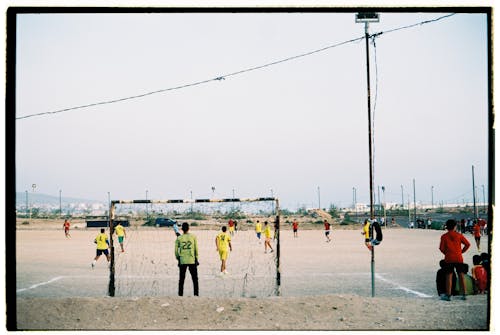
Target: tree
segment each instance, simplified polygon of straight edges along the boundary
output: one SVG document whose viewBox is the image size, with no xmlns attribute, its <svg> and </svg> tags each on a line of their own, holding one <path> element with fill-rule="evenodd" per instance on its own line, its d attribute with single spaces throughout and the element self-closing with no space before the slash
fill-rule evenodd
<svg viewBox="0 0 500 335">
<path fill-rule="evenodd" d="M 337 207 L 333 204 L 331 204 L 329 208 L 328 212 L 332 217 L 333 218 L 338 218 L 339 216 L 339 211 Z"/>
</svg>

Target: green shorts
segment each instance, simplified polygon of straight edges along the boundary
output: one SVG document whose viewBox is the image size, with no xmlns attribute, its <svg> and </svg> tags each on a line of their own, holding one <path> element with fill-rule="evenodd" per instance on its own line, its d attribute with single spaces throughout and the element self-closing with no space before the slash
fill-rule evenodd
<svg viewBox="0 0 500 335">
<path fill-rule="evenodd" d="M 119 243 L 123 243 L 124 237 L 125 236 L 118 236 L 118 241 Z"/>
</svg>

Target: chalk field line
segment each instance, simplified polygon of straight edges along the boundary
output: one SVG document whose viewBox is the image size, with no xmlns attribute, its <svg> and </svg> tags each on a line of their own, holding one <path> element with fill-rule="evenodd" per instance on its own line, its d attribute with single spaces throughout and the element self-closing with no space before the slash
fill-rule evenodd
<svg viewBox="0 0 500 335">
<path fill-rule="evenodd" d="M 33 289 L 50 284 L 65 278 L 108 278 L 108 276 L 95 276 L 87 275 L 85 276 L 58 276 L 51 279 L 50 280 L 32 285 L 26 288 L 17 289 L 16 292 L 17 293 Z M 430 298 L 433 296 L 414 290 L 410 289 L 388 279 L 384 277 L 380 274 L 375 274 L 375 277 L 379 280 L 383 281 L 393 286 L 397 289 L 417 296 L 423 298 Z M 171 275 L 169 276 L 117 276 L 116 279 L 146 279 L 144 280 L 153 279 L 176 279 L 179 277 L 176 275 Z M 243 279 L 245 276 L 239 276 L 229 275 L 225 276 L 217 275 L 206 275 L 204 276 L 200 276 L 200 279 L 207 279 L 222 278 L 226 277 L 228 279 Z M 370 273 L 323 273 L 321 274 L 314 274 L 314 276 L 321 276 L 356 275 L 367 275 Z M 299 277 L 294 275 L 288 277 Z"/>
</svg>

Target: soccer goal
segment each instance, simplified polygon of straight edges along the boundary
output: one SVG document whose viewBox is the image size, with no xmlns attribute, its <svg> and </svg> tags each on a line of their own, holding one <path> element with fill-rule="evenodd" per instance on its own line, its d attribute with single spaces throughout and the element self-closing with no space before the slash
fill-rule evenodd
<svg viewBox="0 0 500 335">
<path fill-rule="evenodd" d="M 254 198 L 202 199 L 166 200 L 114 200 L 110 202 L 110 271 L 108 292 L 109 296 L 177 296 L 179 271 L 174 254 L 174 245 L 177 237 L 172 226 L 174 222 L 179 228 L 184 221 L 190 223 L 190 232 L 196 236 L 198 241 L 199 255 L 198 277 L 201 296 L 224 297 L 263 297 L 280 295 L 280 214 L 279 199 L 272 197 Z M 227 231 L 231 234 L 233 251 L 229 255 L 227 262 L 228 274 L 220 274 L 220 257 L 216 250 L 215 238 L 223 226 L 228 226 L 229 219 L 235 223 L 235 228 Z M 126 237 L 120 246 L 114 233 L 115 222 L 119 216 L 131 215 L 139 213 L 140 219 L 131 222 L 130 226 L 126 228 Z M 258 220 L 264 229 L 266 221 L 271 231 L 271 244 L 274 252 L 265 252 L 264 232 L 259 240 L 255 228 Z M 183 290 L 185 295 L 192 295 L 192 282 L 188 272 Z"/>
</svg>

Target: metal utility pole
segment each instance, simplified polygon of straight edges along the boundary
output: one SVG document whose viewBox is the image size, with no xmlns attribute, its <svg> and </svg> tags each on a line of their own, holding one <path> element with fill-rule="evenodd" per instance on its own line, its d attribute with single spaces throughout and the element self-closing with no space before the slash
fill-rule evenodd
<svg viewBox="0 0 500 335">
<path fill-rule="evenodd" d="M 25 213 L 27 217 L 28 215 L 29 210 L 28 197 L 28 192 L 26 189 L 25 193 L 26 199 L 26 204 Z"/>
<path fill-rule="evenodd" d="M 377 213 L 379 218 L 381 217 L 381 210 L 382 210 L 380 194 L 380 186 L 377 186 L 378 202 L 378 209 Z"/>
<path fill-rule="evenodd" d="M 148 203 L 146 203 L 146 219 L 150 218 L 149 217 L 148 208 Z M 148 190 L 144 191 L 146 192 L 146 200 L 148 200 Z"/>
<path fill-rule="evenodd" d="M 60 217 L 62 217 L 62 190 L 59 190 L 59 196 L 60 212 Z"/>
<path fill-rule="evenodd" d="M 321 209 L 320 200 L 320 188 L 318 185 L 317 189 L 318 193 L 318 209 L 322 210 Z"/>
<path fill-rule="evenodd" d="M 416 226 L 417 229 L 418 227 L 417 221 L 416 206 L 416 196 L 415 183 L 415 179 L 413 179 L 413 187 L 414 203 L 414 223 Z"/>
<path fill-rule="evenodd" d="M 431 209 L 435 208 L 434 207 L 434 194 L 433 189 L 434 191 L 434 186 L 431 186 Z"/>
<path fill-rule="evenodd" d="M 401 185 L 401 192 L 402 200 L 401 205 L 402 203 L 402 207 L 404 210 L 404 194 L 403 185 Z"/>
<path fill-rule="evenodd" d="M 384 224 L 387 228 L 387 223 L 386 210 L 386 206 L 385 191 L 385 187 L 383 186 L 382 185 L 383 202 L 383 214 L 384 220 Z"/>
<path fill-rule="evenodd" d="M 485 190 L 484 185 L 482 185 L 483 201 L 483 206 L 485 210 L 485 214 L 487 212 L 486 209 L 486 205 L 485 194 Z"/>
<path fill-rule="evenodd" d="M 372 128 L 371 105 L 370 80 L 369 53 L 369 37 L 368 28 L 369 22 L 379 22 L 379 14 L 372 12 L 361 12 L 356 14 L 356 23 L 364 23 L 365 29 L 366 62 L 367 66 L 367 97 L 368 119 L 369 151 L 369 180 L 370 184 L 369 188 L 370 194 L 370 217 L 373 221 L 375 217 L 374 211 L 373 172 L 373 152 L 372 145 L 373 139 Z M 373 298 L 375 295 L 374 274 L 375 264 L 374 247 L 371 248 L 371 272 L 372 294 Z"/>
<path fill-rule="evenodd" d="M 36 187 L 36 184 L 32 184 L 33 195 L 32 202 L 30 208 L 30 216 L 29 220 L 31 224 L 32 213 L 32 209 L 34 200 L 34 196 Z"/>
<path fill-rule="evenodd" d="M 477 209 L 476 204 L 476 192 L 474 176 L 474 167 L 472 164 L 472 177 L 473 195 L 473 203 L 474 215 L 474 219 L 477 219 L 478 217 Z"/>
</svg>

